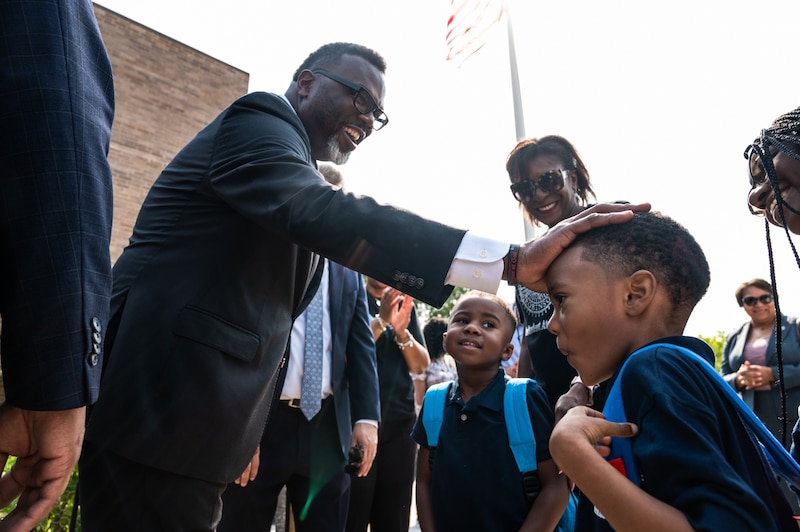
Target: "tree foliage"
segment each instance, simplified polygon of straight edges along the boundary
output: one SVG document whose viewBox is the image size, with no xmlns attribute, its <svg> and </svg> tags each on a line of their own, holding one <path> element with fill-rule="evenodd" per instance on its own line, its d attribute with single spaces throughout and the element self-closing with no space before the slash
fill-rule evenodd
<svg viewBox="0 0 800 532">
<path fill-rule="evenodd" d="M 452 311 L 456 301 L 465 293 L 469 291 L 469 289 L 462 287 L 455 287 L 452 293 L 442 306 L 440 309 L 426 304 L 415 299 L 416 311 L 422 326 L 431 318 L 436 317 L 440 317 L 448 319 Z"/>
<path fill-rule="evenodd" d="M 34 528 L 33 532 L 80 532 L 81 528 L 80 523 L 77 519 L 74 529 L 71 529 L 70 523 L 73 511 L 78 478 L 78 470 L 77 465 L 73 470 L 70 480 L 66 489 L 59 501 L 49 514 L 47 518 L 40 523 Z M 9 513 L 16 507 L 16 500 L 5 508 L 0 509 L 0 519 L 4 518 Z M 4 468 L 4 474 L 8 472 L 16 461 L 16 457 L 10 457 Z"/>
<path fill-rule="evenodd" d="M 723 347 L 726 337 L 726 333 L 723 331 L 717 331 L 716 335 L 707 337 L 702 335 L 698 335 L 699 338 L 711 346 L 715 354 L 715 366 L 718 371 L 721 365 Z"/>
</svg>

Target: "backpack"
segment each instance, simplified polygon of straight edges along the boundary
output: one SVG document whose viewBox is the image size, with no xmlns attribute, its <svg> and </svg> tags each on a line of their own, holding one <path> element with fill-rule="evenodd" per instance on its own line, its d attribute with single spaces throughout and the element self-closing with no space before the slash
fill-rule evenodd
<svg viewBox="0 0 800 532">
<path fill-rule="evenodd" d="M 689 349 L 669 343 L 656 343 L 644 347 L 631 354 L 623 365 L 608 395 L 603 413 L 608 421 L 621 422 L 627 421 L 621 394 L 621 381 L 628 362 L 637 354 L 664 347 L 677 351 L 686 358 L 691 367 L 708 375 L 710 382 L 725 399 L 734 406 L 739 417 L 755 437 L 760 445 L 767 463 L 776 475 L 781 477 L 795 490 L 800 489 L 800 466 L 731 387 L 705 359 Z M 641 485 L 641 478 L 636 464 L 633 458 L 631 439 L 612 437 L 611 454 L 605 459 L 637 486 Z"/>
<path fill-rule="evenodd" d="M 536 382 L 531 379 L 522 378 L 506 379 L 504 394 L 504 415 L 510 446 L 523 480 L 523 488 L 527 500 L 531 505 L 541 489 L 537 473 L 536 444 L 526 398 L 527 382 Z M 437 446 L 445 408 L 446 399 L 453 381 L 449 381 L 430 386 L 423 399 L 422 423 L 426 433 L 429 447 L 433 448 Z M 577 496 L 570 491 L 569 501 L 557 528 L 557 532 L 573 532 L 577 507 Z M 430 452 L 433 460 L 434 453 Z"/>
</svg>

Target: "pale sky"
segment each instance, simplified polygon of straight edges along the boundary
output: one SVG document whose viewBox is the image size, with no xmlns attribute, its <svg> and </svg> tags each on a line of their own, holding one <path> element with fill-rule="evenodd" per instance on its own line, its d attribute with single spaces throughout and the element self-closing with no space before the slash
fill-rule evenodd
<svg viewBox="0 0 800 532">
<path fill-rule="evenodd" d="M 718 330 L 729 331 L 748 319 L 732 296 L 739 283 L 757 276 L 770 280 L 763 221 L 750 215 L 746 206 L 747 166 L 741 152 L 776 117 L 800 105 L 800 70 L 797 66 L 797 37 L 800 33 L 800 3 L 795 0 L 677 0 L 663 3 L 615 0 L 510 0 L 527 136 L 563 135 L 576 146 L 589 170 L 599 201 L 645 201 L 685 225 L 703 247 L 711 266 L 712 284 L 687 325 L 687 334 L 713 336 Z M 516 142 L 505 21 L 490 35 L 488 44 L 459 69 L 444 60 L 449 0 L 405 0 L 397 2 L 366 0 L 133 0 L 97 0 L 103 6 L 249 73 L 251 91 L 285 92 L 295 69 L 309 53 L 326 42 L 347 41 L 368 45 L 388 60 L 386 110 L 391 124 L 362 143 L 342 169 L 348 189 L 496 239 L 517 242 L 525 239 L 521 215 L 508 189 L 505 158 Z M 800 314 L 800 273 L 782 230 L 772 229 L 781 305 L 786 314 Z M 386 238 L 403 239 L 401 228 Z M 504 282 L 500 294 L 513 297 Z"/>
</svg>

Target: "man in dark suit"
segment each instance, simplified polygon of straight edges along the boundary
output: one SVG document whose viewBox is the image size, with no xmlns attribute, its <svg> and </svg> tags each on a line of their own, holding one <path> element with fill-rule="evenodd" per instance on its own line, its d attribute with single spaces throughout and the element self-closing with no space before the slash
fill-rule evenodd
<svg viewBox="0 0 800 532">
<path fill-rule="evenodd" d="M 223 515 L 218 531 L 269 531 L 282 487 L 287 486 L 287 498 L 292 507 L 297 531 L 338 532 L 345 529 L 351 480 L 344 470 L 350 449 L 359 445 L 363 452 L 363 459 L 357 474 L 364 475 L 368 472 L 377 449 L 377 426 L 380 416 L 375 350 L 362 275 L 327 260 L 320 292 L 329 296 L 322 298 L 323 317 L 328 323 L 329 335 L 323 334 L 327 371 L 323 386 L 320 411 L 309 420 L 300 407 L 303 378 L 304 340 L 307 328 L 306 311 L 295 321 L 290 342 L 290 353 L 280 400 L 273 406 L 260 446 L 257 476 L 251 482 L 249 478 L 240 479 L 241 487 L 230 483 L 223 496 Z"/>
<path fill-rule="evenodd" d="M 243 472 L 262 437 L 294 318 L 304 310 L 317 288 L 319 255 L 380 280 L 426 302 L 441 305 L 456 284 L 494 291 L 502 277 L 540 287 L 547 266 L 578 232 L 599 224 L 627 221 L 632 213 L 597 214 L 600 209 L 620 211 L 632 206 L 608 206 L 588 210 L 577 222 L 561 226 L 540 240 L 517 247 L 473 235 L 329 186 L 316 170 L 316 160 L 342 163 L 365 138 L 388 121 L 382 109 L 385 63 L 377 53 L 359 45 L 336 43 L 321 47 L 301 64 L 284 96 L 257 92 L 240 98 L 201 131 L 162 172 L 143 203 L 130 243 L 116 263 L 102 390 L 90 417 L 80 465 L 83 530 L 213 530 L 220 518 L 222 490 Z"/>
<path fill-rule="evenodd" d="M 0 312 L 2 316 L 2 366 L 6 401 L 0 405 L 0 461 L 4 464 L 9 454 L 18 458 L 10 473 L 0 478 L 0 508 L 19 496 L 17 507 L 0 525 L 3 530 L 30 530 L 45 517 L 64 491 L 80 452 L 85 423 L 86 406 L 95 400 L 99 389 L 101 352 L 111 290 L 110 238 L 112 218 L 112 181 L 107 156 L 114 110 L 114 98 L 111 68 L 89 0 L 3 0 L 0 4 L 0 186 Z"/>
</svg>

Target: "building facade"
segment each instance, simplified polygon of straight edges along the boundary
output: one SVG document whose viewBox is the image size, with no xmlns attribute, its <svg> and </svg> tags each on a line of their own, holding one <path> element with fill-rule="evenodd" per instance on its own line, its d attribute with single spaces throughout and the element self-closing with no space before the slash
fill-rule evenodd
<svg viewBox="0 0 800 532">
<path fill-rule="evenodd" d="M 249 74 L 96 4 L 95 13 L 113 68 L 116 104 L 109 159 L 112 170 L 115 201 L 111 248 L 112 262 L 116 260 L 126 245 L 141 204 L 153 182 L 178 151 L 201 129 L 233 101 L 247 92 Z"/>
</svg>

